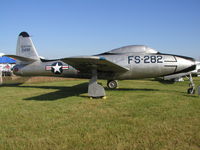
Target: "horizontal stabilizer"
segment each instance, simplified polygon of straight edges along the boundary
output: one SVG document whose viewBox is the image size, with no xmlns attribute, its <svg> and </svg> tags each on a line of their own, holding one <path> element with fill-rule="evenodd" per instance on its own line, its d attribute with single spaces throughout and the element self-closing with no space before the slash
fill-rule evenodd
<svg viewBox="0 0 200 150">
<path fill-rule="evenodd" d="M 3 55 L 11 58 L 12 58 L 19 61 L 30 63 L 38 60 L 30 58 L 14 55 Z"/>
<path fill-rule="evenodd" d="M 39 59 L 43 62 L 50 62 L 55 61 L 59 61 L 61 59 L 49 59 L 51 60 L 41 58 Z"/>
<path fill-rule="evenodd" d="M 129 70 L 129 69 L 123 67 L 110 61 L 105 59 L 104 57 L 94 56 L 82 56 L 78 57 L 71 57 L 60 59 L 62 61 L 70 65 L 76 69 L 82 72 L 90 72 L 94 69 L 98 70 L 96 71 L 107 72 L 112 72 L 116 73 L 125 72 Z"/>
</svg>

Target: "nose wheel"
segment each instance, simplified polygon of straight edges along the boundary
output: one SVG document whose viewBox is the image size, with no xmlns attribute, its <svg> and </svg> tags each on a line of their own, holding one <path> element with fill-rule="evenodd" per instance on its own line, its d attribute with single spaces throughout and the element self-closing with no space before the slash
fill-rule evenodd
<svg viewBox="0 0 200 150">
<path fill-rule="evenodd" d="M 195 94 L 195 85 L 193 81 L 192 75 L 190 73 L 189 77 L 189 81 L 190 81 L 189 85 L 189 89 L 187 91 L 188 94 Z"/>
<path fill-rule="evenodd" d="M 189 88 L 187 92 L 189 94 L 195 94 L 195 89 L 193 88 Z"/>
<path fill-rule="evenodd" d="M 107 87 L 110 89 L 114 89 L 118 88 L 118 81 L 116 80 L 108 80 L 107 83 Z"/>
</svg>

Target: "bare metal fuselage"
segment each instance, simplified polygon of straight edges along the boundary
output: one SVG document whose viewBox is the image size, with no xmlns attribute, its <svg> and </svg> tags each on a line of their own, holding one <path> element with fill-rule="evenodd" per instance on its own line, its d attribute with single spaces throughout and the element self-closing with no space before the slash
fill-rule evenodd
<svg viewBox="0 0 200 150">
<path fill-rule="evenodd" d="M 107 53 L 109 54 L 96 55 L 102 57 L 107 60 L 130 70 L 122 73 L 102 72 L 98 72 L 98 79 L 115 80 L 134 79 L 147 78 L 151 78 L 158 77 L 175 74 L 182 72 L 186 72 L 191 71 L 195 69 L 195 60 L 188 57 L 156 53 L 125 53 L 119 54 Z M 39 60 L 32 63 L 16 65 L 14 68 L 14 74 L 24 76 L 58 76 L 62 77 L 81 78 L 91 78 L 91 72 L 82 72 L 65 63 L 61 61 L 48 61 L 44 62 Z M 62 66 L 60 72 L 56 72 L 53 69 L 53 65 L 59 62 Z"/>
<path fill-rule="evenodd" d="M 90 79 L 88 87 L 88 95 L 91 97 L 105 97 L 105 92 L 104 87 L 98 84 L 97 79 L 104 79 L 108 80 L 107 84 L 110 89 L 117 88 L 117 80 L 151 78 L 177 75 L 187 73 L 192 71 L 196 69 L 197 62 L 193 58 L 182 56 L 173 55 L 160 53 L 154 49 L 144 45 L 131 45 L 122 47 L 108 51 L 104 53 L 92 56 L 84 56 L 68 57 L 62 58 L 58 60 L 46 60 L 40 58 L 30 37 L 27 32 L 21 32 L 18 37 L 16 52 L 16 55 L 6 55 L 16 59 L 17 61 L 16 65 L 13 69 L 14 74 L 22 76 L 56 76 L 61 77 L 82 78 L 86 78 Z M 194 93 L 194 85 L 192 81 L 192 87 L 189 89 L 189 93 Z"/>
</svg>

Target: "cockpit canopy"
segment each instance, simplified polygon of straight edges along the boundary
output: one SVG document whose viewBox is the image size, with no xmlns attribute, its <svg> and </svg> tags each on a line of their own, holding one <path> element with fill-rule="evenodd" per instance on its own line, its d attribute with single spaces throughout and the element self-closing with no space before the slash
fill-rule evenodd
<svg viewBox="0 0 200 150">
<path fill-rule="evenodd" d="M 155 53 L 155 54 L 159 52 L 147 46 L 143 45 L 131 45 L 129 46 L 125 46 L 120 48 L 114 49 L 110 51 L 106 52 L 109 53 Z"/>
</svg>

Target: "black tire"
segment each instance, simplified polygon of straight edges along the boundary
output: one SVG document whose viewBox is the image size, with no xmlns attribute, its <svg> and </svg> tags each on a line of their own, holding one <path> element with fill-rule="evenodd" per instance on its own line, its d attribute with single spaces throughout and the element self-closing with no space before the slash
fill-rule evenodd
<svg viewBox="0 0 200 150">
<path fill-rule="evenodd" d="M 107 83 L 107 87 L 110 89 L 116 89 L 118 87 L 118 83 L 117 80 L 109 80 Z"/>
<path fill-rule="evenodd" d="M 187 91 L 188 94 L 195 94 L 195 89 L 191 88 L 190 87 Z"/>
</svg>

